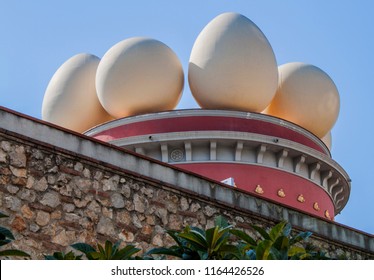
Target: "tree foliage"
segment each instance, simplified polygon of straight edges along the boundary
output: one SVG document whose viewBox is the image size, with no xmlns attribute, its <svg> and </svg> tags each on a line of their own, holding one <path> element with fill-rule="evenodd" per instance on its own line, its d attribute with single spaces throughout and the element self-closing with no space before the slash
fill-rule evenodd
<svg viewBox="0 0 374 280">
<path fill-rule="evenodd" d="M 187 226 L 181 231 L 166 231 L 175 241 L 177 244 L 168 248 L 164 247 L 152 249 L 146 253 L 149 255 L 157 255 L 172 256 L 181 259 L 191 259 L 212 260 L 216 259 L 223 260 L 280 260 L 295 259 L 299 260 L 304 259 L 326 259 L 327 257 L 323 253 L 316 251 L 305 242 L 311 236 L 311 232 L 301 232 L 293 236 L 291 234 L 291 225 L 284 220 L 268 230 L 258 226 L 252 225 L 253 230 L 257 233 L 258 238 L 252 237 L 242 230 L 235 229 L 221 216 L 216 219 L 214 227 L 206 230 L 194 227 Z"/>
<path fill-rule="evenodd" d="M 127 245 L 120 249 L 120 240 L 114 244 L 111 241 L 107 240 L 103 246 L 99 243 L 96 245 L 97 249 L 86 243 L 76 243 L 71 245 L 72 248 L 83 253 L 87 260 L 126 260 L 135 259 L 134 255 L 141 250 L 132 245 Z M 50 260 L 81 260 L 83 255 L 77 255 L 71 251 L 69 253 L 65 254 L 61 252 L 56 252 L 52 255 L 45 255 L 45 259 Z"/>
<path fill-rule="evenodd" d="M 237 253 L 237 247 L 229 243 L 230 231 L 233 228 L 222 217 L 218 217 L 215 222 L 215 227 L 205 230 L 195 227 L 186 227 L 181 231 L 166 231 L 175 241 L 177 245 L 167 248 L 163 247 L 153 249 L 147 252 L 148 255 L 167 255 L 186 260 L 213 260 L 218 259 L 222 260 L 229 259 L 235 259 L 234 255 Z"/>
<path fill-rule="evenodd" d="M 230 232 L 241 239 L 240 245 L 244 259 L 261 260 L 268 260 L 307 259 L 313 258 L 312 252 L 309 251 L 305 244 L 301 244 L 311 236 L 311 232 L 302 232 L 294 236 L 291 235 L 291 225 L 285 221 L 282 221 L 267 231 L 260 227 L 253 225 L 252 227 L 258 234 L 261 237 L 255 241 L 254 239 L 244 232 L 239 230 L 234 230 Z"/>
</svg>

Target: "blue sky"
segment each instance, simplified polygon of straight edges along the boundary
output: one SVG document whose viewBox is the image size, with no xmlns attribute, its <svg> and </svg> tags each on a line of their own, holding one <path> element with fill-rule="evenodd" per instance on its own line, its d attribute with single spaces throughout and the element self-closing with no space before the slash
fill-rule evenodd
<svg viewBox="0 0 374 280">
<path fill-rule="evenodd" d="M 218 14 L 231 11 L 241 13 L 253 21 L 265 34 L 273 48 L 279 65 L 289 62 L 299 61 L 316 65 L 330 75 L 339 89 L 341 100 L 341 108 L 339 118 L 333 130 L 332 156 L 348 173 L 352 180 L 352 188 L 350 200 L 341 214 L 336 217 L 336 221 L 351 227 L 374 234 L 374 174 L 373 159 L 374 119 L 372 115 L 374 99 L 373 85 L 374 75 L 374 2 L 369 0 L 353 1 L 339 0 L 287 1 L 215 0 L 147 1 L 143 0 L 131 1 L 79 1 L 75 0 L 55 1 L 28 1 L 0 0 L 0 105 L 41 119 L 41 107 L 44 93 L 50 79 L 59 66 L 70 57 L 78 53 L 91 53 L 101 57 L 114 44 L 127 38 L 137 36 L 148 36 L 163 42 L 173 49 L 180 59 L 186 75 L 188 68 L 188 62 L 191 49 L 196 38 L 205 25 Z M 182 99 L 177 108 L 193 108 L 197 107 L 186 82 Z"/>
</svg>

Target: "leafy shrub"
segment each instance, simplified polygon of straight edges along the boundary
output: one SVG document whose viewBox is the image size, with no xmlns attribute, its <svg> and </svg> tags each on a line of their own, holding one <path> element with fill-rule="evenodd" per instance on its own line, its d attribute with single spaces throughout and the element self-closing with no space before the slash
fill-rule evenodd
<svg viewBox="0 0 374 280">
<path fill-rule="evenodd" d="M 119 245 L 121 242 L 119 241 L 114 244 L 110 241 L 108 239 L 105 243 L 104 247 L 98 243 L 96 249 L 90 245 L 85 243 L 76 243 L 70 246 L 83 253 L 88 260 L 120 260 L 141 259 L 133 256 L 141 249 L 136 248 L 132 245 L 128 245 L 120 249 Z M 83 255 L 77 255 L 71 251 L 66 254 L 60 252 L 56 252 L 52 255 L 46 255 L 44 256 L 46 260 L 81 260 Z"/>
<path fill-rule="evenodd" d="M 191 227 L 187 226 L 183 231 L 174 231 L 170 230 L 166 232 L 176 241 L 177 245 L 166 248 L 155 248 L 147 252 L 148 255 L 156 254 L 159 255 L 167 255 L 186 260 L 194 260 L 235 259 L 234 254 L 238 252 L 236 246 L 229 244 L 230 230 L 233 228 L 222 217 L 218 217 L 215 222 L 215 227 L 205 230 L 195 227 Z"/>
<path fill-rule="evenodd" d="M 258 233 L 259 237 L 257 241 L 242 230 L 234 229 L 223 217 L 219 216 L 215 222 L 215 227 L 205 230 L 195 227 L 186 227 L 181 231 L 166 231 L 175 241 L 176 245 L 169 247 L 154 248 L 147 252 L 148 255 L 158 255 L 171 256 L 186 260 L 190 259 L 213 260 L 225 260 L 229 259 L 234 260 L 280 260 L 295 259 L 299 260 L 304 259 L 327 259 L 324 253 L 313 250 L 305 241 L 313 234 L 309 232 L 302 232 L 294 236 L 291 235 L 291 225 L 285 221 L 280 222 L 267 231 L 259 226 L 252 225 L 252 228 Z"/>
</svg>

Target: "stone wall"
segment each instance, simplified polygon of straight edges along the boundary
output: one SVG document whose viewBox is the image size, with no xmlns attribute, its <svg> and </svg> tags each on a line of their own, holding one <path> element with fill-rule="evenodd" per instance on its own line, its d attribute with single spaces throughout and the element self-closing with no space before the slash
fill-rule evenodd
<svg viewBox="0 0 374 280">
<path fill-rule="evenodd" d="M 187 225 L 207 227 L 213 226 L 215 214 L 224 214 L 235 220 L 239 225 L 246 226 L 242 216 L 229 213 L 208 203 L 201 201 L 190 196 L 133 176 L 90 163 L 79 158 L 34 147 L 3 136 L 0 140 L 0 174 L 0 206 L 3 212 L 9 215 L 8 225 L 16 234 L 15 247 L 32 253 L 33 258 L 42 258 L 42 253 L 50 253 L 55 250 L 65 250 L 68 245 L 77 242 L 94 243 L 108 239 L 113 241 L 119 239 L 136 245 L 145 250 L 151 247 L 170 245 L 174 242 L 164 233 L 165 229 L 180 229 Z"/>
<path fill-rule="evenodd" d="M 280 219 L 274 215 L 268 215 L 262 209 L 272 208 L 275 214 L 287 211 L 289 219 L 297 230 L 310 230 L 302 224 L 325 223 L 340 228 L 341 226 L 301 214 L 281 206 L 275 206 L 267 201 L 249 196 L 251 207 L 257 207 L 257 212 L 246 210 L 240 206 L 247 196 L 237 190 L 225 187 L 218 183 L 186 173 L 179 175 L 175 185 L 154 178 L 161 175 L 168 179 L 169 166 L 144 158 L 138 168 L 139 174 L 125 167 L 131 164 L 131 157 L 138 156 L 96 141 L 95 145 L 102 145 L 122 155 L 122 167 L 104 162 L 98 159 L 57 147 L 48 143 L 48 138 L 45 143 L 1 128 L 0 133 L 0 211 L 11 217 L 1 220 L 1 224 L 11 229 L 15 235 L 16 241 L 12 243 L 12 247 L 31 253 L 33 259 L 43 259 L 43 254 L 49 254 L 58 251 L 70 250 L 69 245 L 76 242 L 83 242 L 94 244 L 108 239 L 114 241 L 121 240 L 141 248 L 143 252 L 154 247 L 171 245 L 174 241 L 165 234 L 165 229 L 181 229 L 187 225 L 211 227 L 217 215 L 223 215 L 235 226 L 250 232 L 250 225 L 271 226 Z M 313 242 L 334 256 L 344 252 L 351 258 L 356 259 L 374 258 L 372 249 L 349 244 L 332 236 L 328 237 L 322 230 L 313 234 Z M 234 194 L 239 202 L 231 205 L 223 202 L 218 198 L 221 189 Z M 347 231 L 372 246 L 372 236 L 349 229 L 342 228 L 345 236 Z M 159 166 L 157 176 L 144 176 L 141 172 L 145 166 Z M 189 189 L 181 188 L 185 180 L 192 183 L 197 180 L 207 189 L 199 191 L 197 183 Z M 64 132 L 68 138 L 78 136 Z M 201 195 L 207 190 L 211 191 L 210 195 Z M 91 139 L 82 139 L 89 145 Z M 179 174 L 182 170 L 172 169 Z M 77 150 L 84 148 L 77 146 Z"/>
</svg>

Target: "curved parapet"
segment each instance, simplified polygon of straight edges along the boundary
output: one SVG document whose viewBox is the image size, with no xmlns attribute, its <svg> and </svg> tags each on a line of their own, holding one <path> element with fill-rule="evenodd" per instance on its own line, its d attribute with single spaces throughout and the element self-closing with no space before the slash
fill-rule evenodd
<svg viewBox="0 0 374 280">
<path fill-rule="evenodd" d="M 197 110 L 180 110 L 135 116 L 121 119 L 98 126 L 84 133 L 93 137 L 179 167 L 219 181 L 229 178 L 233 179 L 236 187 L 256 195 L 266 197 L 275 201 L 326 219 L 331 219 L 344 208 L 348 200 L 350 192 L 350 180 L 348 175 L 341 166 L 332 159 L 329 150 L 321 139 L 299 126 L 281 119 L 261 114 L 221 110 Z"/>
</svg>

